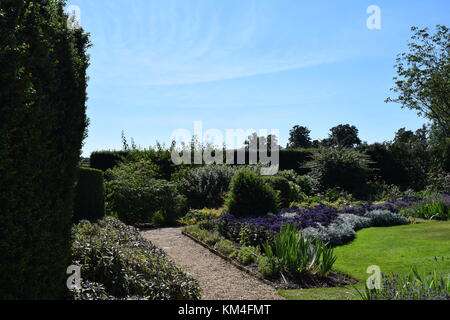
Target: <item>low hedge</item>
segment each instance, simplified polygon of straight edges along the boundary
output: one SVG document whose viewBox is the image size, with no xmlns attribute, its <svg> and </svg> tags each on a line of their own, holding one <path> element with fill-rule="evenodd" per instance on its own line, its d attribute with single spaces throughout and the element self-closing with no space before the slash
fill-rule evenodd
<svg viewBox="0 0 450 320">
<path fill-rule="evenodd" d="M 96 224 L 84 221 L 73 227 L 73 233 L 72 260 L 74 265 L 80 266 L 82 280 L 81 285 L 82 289 L 74 292 L 74 298 L 78 300 L 108 300 L 113 299 L 160 300 L 196 300 L 200 298 L 200 288 L 198 282 L 185 273 L 170 260 L 162 250 L 156 247 L 149 241 L 144 239 L 136 228 L 124 224 L 115 218 L 107 217 Z"/>
<path fill-rule="evenodd" d="M 104 180 L 102 171 L 95 169 L 80 167 L 78 170 L 78 180 L 75 188 L 74 209 L 74 214 L 73 219 L 75 223 L 84 220 L 94 221 L 103 218 L 105 214 L 104 195 Z"/>
</svg>

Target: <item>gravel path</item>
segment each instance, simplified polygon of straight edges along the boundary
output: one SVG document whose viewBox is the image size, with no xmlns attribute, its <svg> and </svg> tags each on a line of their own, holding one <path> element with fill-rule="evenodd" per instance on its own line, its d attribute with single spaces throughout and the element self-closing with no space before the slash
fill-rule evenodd
<svg viewBox="0 0 450 320">
<path fill-rule="evenodd" d="M 142 232 L 143 237 L 149 240 L 159 247 L 166 251 L 173 261 L 199 281 L 202 291 L 202 299 L 207 300 L 279 300 L 283 298 L 275 293 L 275 289 L 261 282 L 250 275 L 238 269 L 187 237 L 182 235 L 180 228 L 166 228 Z"/>
</svg>

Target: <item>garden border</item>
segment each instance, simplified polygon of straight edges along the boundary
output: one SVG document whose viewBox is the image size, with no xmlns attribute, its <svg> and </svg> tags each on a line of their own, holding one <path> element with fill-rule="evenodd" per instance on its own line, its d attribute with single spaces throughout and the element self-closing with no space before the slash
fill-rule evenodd
<svg viewBox="0 0 450 320">
<path fill-rule="evenodd" d="M 251 270 L 246 267 L 239 264 L 232 259 L 224 255 L 217 250 L 213 248 L 199 239 L 196 238 L 190 234 L 182 230 L 181 233 L 195 242 L 201 245 L 207 249 L 214 254 L 218 256 L 240 270 L 254 277 L 265 284 L 270 286 L 277 290 L 279 290 L 279 288 L 277 288 L 276 284 L 266 279 L 265 279 L 260 275 Z"/>
</svg>

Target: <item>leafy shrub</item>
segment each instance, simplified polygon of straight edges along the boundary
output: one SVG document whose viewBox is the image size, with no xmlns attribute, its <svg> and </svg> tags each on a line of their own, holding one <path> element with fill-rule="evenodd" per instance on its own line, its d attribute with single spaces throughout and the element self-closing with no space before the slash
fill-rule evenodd
<svg viewBox="0 0 450 320">
<path fill-rule="evenodd" d="M 219 233 L 215 231 L 207 230 L 202 228 L 198 225 L 191 225 L 193 226 L 188 226 L 184 228 L 184 231 L 196 238 L 200 240 L 209 245 L 214 245 L 220 241 L 221 241 L 221 237 Z"/>
<path fill-rule="evenodd" d="M 305 238 L 294 226 L 287 223 L 279 234 L 275 235 L 274 239 L 272 243 L 267 242 L 264 246 L 264 251 L 274 270 L 278 269 L 291 274 L 299 274 L 307 272 L 314 274 L 319 274 L 322 276 L 327 276 L 331 270 L 336 260 L 333 249 L 328 247 L 320 241 Z"/>
<path fill-rule="evenodd" d="M 412 269 L 409 273 L 400 275 L 398 274 L 383 276 L 382 285 L 382 289 L 370 289 L 366 287 L 365 292 L 357 291 L 363 300 L 450 300 L 450 277 L 446 274 L 441 274 L 435 271 L 427 273 L 421 273 L 415 268 Z"/>
<path fill-rule="evenodd" d="M 258 272 L 265 278 L 269 278 L 273 277 L 279 272 L 278 269 L 274 269 L 275 266 L 272 264 L 268 257 L 264 256 L 265 255 L 260 255 L 257 259 L 257 264 Z"/>
<path fill-rule="evenodd" d="M 44 0 L 40 1 L 8 0 L 0 3 L 0 30 L 1 35 L 0 58 L 0 213 L 2 224 L 0 228 L 0 298 L 5 299 L 63 299 L 68 291 L 65 285 L 66 269 L 70 260 L 70 232 L 73 210 L 73 195 L 80 152 L 88 121 L 86 115 L 86 91 L 87 81 L 86 72 L 89 62 L 85 51 L 89 45 L 88 35 L 81 29 L 72 30 L 67 27 L 67 16 L 64 12 L 64 1 Z"/>
<path fill-rule="evenodd" d="M 168 300 L 197 299 L 201 296 L 198 283 L 171 262 L 164 252 L 156 247 L 150 242 L 142 238 L 137 229 L 126 225 L 114 218 L 108 217 L 96 224 L 84 221 L 73 228 L 73 238 L 72 259 L 74 264 L 81 267 L 83 281 L 99 284 L 99 286 L 83 285 L 100 292 L 100 298 L 106 294 L 119 299 L 133 298 L 155 300 Z M 80 298 L 90 298 L 83 291 Z M 94 298 L 98 297 L 98 293 L 90 295 Z"/>
<path fill-rule="evenodd" d="M 402 216 L 398 215 L 386 210 L 377 210 L 369 212 L 364 216 L 366 217 L 370 219 L 371 219 L 371 226 L 374 227 L 384 227 L 402 225 L 409 224 L 409 220 L 406 218 Z"/>
<path fill-rule="evenodd" d="M 232 241 L 226 239 L 222 239 L 218 242 L 217 242 L 215 247 L 218 251 L 226 256 L 229 256 L 236 250 L 234 246 Z"/>
<path fill-rule="evenodd" d="M 242 264 L 247 265 L 257 261 L 258 258 L 261 254 L 258 248 L 250 246 L 244 246 L 239 249 L 239 250 L 237 254 L 237 258 Z"/>
<path fill-rule="evenodd" d="M 347 244 L 354 240 L 356 236 L 355 230 L 354 230 L 352 225 L 348 222 L 341 221 L 339 222 L 333 223 L 326 227 L 325 226 L 311 227 L 302 230 L 303 236 L 310 239 L 317 239 L 321 241 L 331 247 L 334 247 Z"/>
<path fill-rule="evenodd" d="M 79 167 L 78 172 L 78 180 L 75 188 L 74 209 L 74 215 L 73 219 L 76 223 L 82 220 L 87 220 L 94 221 L 103 218 L 105 214 L 104 197 L 103 172 L 99 170 Z"/>
<path fill-rule="evenodd" d="M 279 176 L 265 176 L 264 178 L 265 182 L 269 184 L 274 190 L 279 192 L 279 196 L 280 202 L 281 207 L 285 208 L 289 207 L 290 203 L 297 200 L 298 194 L 293 186 L 292 188 L 289 180 L 283 177 Z"/>
<path fill-rule="evenodd" d="M 153 170 L 146 164 L 139 162 L 135 163 L 123 163 L 110 170 L 106 174 L 110 180 L 105 183 L 106 193 L 107 208 L 109 212 L 117 215 L 119 219 L 130 224 L 149 223 L 153 223 L 157 222 L 167 224 L 173 223 L 186 212 L 186 199 L 178 193 L 177 185 L 164 180 L 159 180 L 151 178 Z"/>
<path fill-rule="evenodd" d="M 279 171 L 278 175 L 285 178 L 291 182 L 294 183 L 300 187 L 300 191 L 305 194 L 309 196 L 310 196 L 318 192 L 319 186 L 319 181 L 311 176 L 309 175 L 299 175 L 293 170 L 286 170 L 282 171 Z"/>
<path fill-rule="evenodd" d="M 276 212 L 278 208 L 279 199 L 277 194 L 264 180 L 260 175 L 248 170 L 241 170 L 236 173 L 231 182 L 230 187 L 230 191 L 227 199 L 226 204 L 230 213 L 238 217 L 249 216 L 262 216 L 270 212 Z"/>
<path fill-rule="evenodd" d="M 227 192 L 230 182 L 236 171 L 236 170 L 229 166 L 210 165 L 194 169 L 186 172 L 186 174 L 180 180 L 181 189 L 184 195 L 188 198 L 189 207 L 199 209 L 207 207 L 219 207 L 223 205 L 225 193 Z"/>
<path fill-rule="evenodd" d="M 338 187 L 356 196 L 365 196 L 367 189 L 367 180 L 371 171 L 369 167 L 370 163 L 368 156 L 353 149 L 339 148 L 323 148 L 314 154 L 313 160 L 307 164 L 312 170 L 311 175 L 319 181 L 323 190 Z"/>
<path fill-rule="evenodd" d="M 442 195 L 439 195 L 422 201 L 409 208 L 406 208 L 402 210 L 401 214 L 408 217 L 415 217 L 425 219 L 429 219 L 446 220 L 450 218 L 450 195 L 446 194 Z"/>
</svg>

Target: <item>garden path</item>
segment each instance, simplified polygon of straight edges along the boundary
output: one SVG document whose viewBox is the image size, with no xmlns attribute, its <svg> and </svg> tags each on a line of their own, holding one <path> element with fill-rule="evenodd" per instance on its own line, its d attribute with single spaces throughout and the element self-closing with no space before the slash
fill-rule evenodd
<svg viewBox="0 0 450 320">
<path fill-rule="evenodd" d="M 256 279 L 250 275 L 238 269 L 221 258 L 212 253 L 207 249 L 182 234 L 180 228 L 166 228 L 147 231 L 142 232 L 143 237 L 151 241 L 152 243 L 161 248 L 170 256 L 172 260 L 186 272 L 199 281 L 202 291 L 202 299 L 207 300 L 280 300 L 284 298 L 276 294 L 276 290 L 272 287 Z"/>
</svg>

